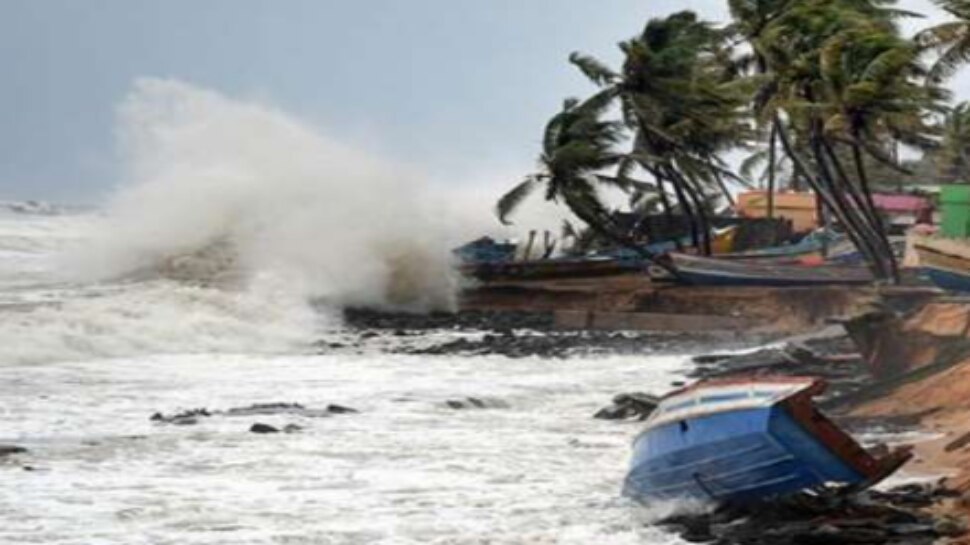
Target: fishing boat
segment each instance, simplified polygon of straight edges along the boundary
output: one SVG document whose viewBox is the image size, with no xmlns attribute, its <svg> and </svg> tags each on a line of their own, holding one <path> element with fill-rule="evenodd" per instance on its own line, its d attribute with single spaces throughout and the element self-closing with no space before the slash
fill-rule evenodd
<svg viewBox="0 0 970 545">
<path fill-rule="evenodd" d="M 811 399 L 825 390 L 826 383 L 820 379 L 799 377 L 777 377 L 750 379 L 721 379 L 700 382 L 665 396 L 646 422 L 645 428 L 634 441 L 632 460 L 623 487 L 623 495 L 645 502 L 685 499 L 716 502 L 743 503 L 783 496 L 803 490 L 838 485 L 860 489 L 873 485 L 892 473 L 912 456 L 908 447 L 900 447 L 879 458 L 871 454 L 817 410 Z"/>
<path fill-rule="evenodd" d="M 913 246 L 918 256 L 918 264 L 924 273 L 935 285 L 946 290 L 965 292 L 970 292 L 970 244 L 953 239 L 922 237 L 915 242 Z"/>
<path fill-rule="evenodd" d="M 808 256 L 821 256 L 825 248 L 833 246 L 842 240 L 842 236 L 823 229 L 819 229 L 805 236 L 796 243 L 740 252 L 727 253 L 721 256 L 726 259 L 741 259 L 739 260 L 774 258 L 796 258 Z"/>
<path fill-rule="evenodd" d="M 671 278 L 665 277 L 659 272 L 649 269 L 650 275 L 657 274 L 657 280 L 674 280 L 681 283 L 704 286 L 808 286 L 865 284 L 873 282 L 873 278 L 869 270 L 861 266 L 828 264 L 812 265 L 767 260 L 749 261 L 727 260 L 718 258 L 695 256 L 678 253 L 671 253 L 667 255 L 669 267 L 675 272 Z"/>
</svg>

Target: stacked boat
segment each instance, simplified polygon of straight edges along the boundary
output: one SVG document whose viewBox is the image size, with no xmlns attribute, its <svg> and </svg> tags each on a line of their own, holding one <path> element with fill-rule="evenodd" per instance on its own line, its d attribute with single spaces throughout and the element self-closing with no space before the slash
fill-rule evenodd
<svg viewBox="0 0 970 545">
<path fill-rule="evenodd" d="M 954 239 L 931 237 L 917 237 L 913 242 L 912 246 L 918 257 L 916 263 L 930 280 L 939 287 L 947 290 L 963 292 L 970 292 L 970 244 L 964 239 Z"/>
</svg>

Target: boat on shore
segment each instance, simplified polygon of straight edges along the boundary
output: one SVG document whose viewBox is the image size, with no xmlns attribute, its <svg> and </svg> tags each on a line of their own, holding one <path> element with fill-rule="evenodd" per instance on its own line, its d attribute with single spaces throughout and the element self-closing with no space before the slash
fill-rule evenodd
<svg viewBox="0 0 970 545">
<path fill-rule="evenodd" d="M 718 257 L 726 259 L 746 260 L 772 258 L 784 258 L 795 259 L 808 256 L 814 256 L 821 257 L 825 249 L 836 245 L 842 241 L 842 237 L 834 233 L 819 229 L 805 236 L 796 243 L 740 252 L 726 253 Z"/>
<path fill-rule="evenodd" d="M 645 427 L 634 442 L 631 464 L 623 486 L 623 494 L 642 502 L 688 499 L 717 502 L 748 503 L 834 485 L 862 489 L 881 481 L 912 457 L 909 447 L 900 447 L 879 458 L 871 454 L 821 413 L 811 399 L 825 390 L 826 383 L 820 379 L 800 377 L 743 379 L 720 379 L 700 382 L 665 396 L 646 422 Z"/>
<path fill-rule="evenodd" d="M 936 286 L 946 290 L 962 292 L 970 292 L 970 247 L 967 243 L 952 239 L 924 237 L 914 242 L 913 247 L 918 256 L 918 263 L 924 274 Z"/>
<path fill-rule="evenodd" d="M 709 257 L 694 256 L 680 253 L 670 253 L 667 257 L 670 268 L 674 271 L 674 275 L 666 275 L 667 271 L 650 272 L 657 275 L 658 280 L 673 280 L 685 284 L 703 286 L 773 286 L 777 287 L 794 286 L 844 285 L 868 284 L 874 280 L 870 270 L 860 266 L 827 264 L 808 265 L 792 262 L 780 262 L 769 260 L 731 260 Z"/>
</svg>

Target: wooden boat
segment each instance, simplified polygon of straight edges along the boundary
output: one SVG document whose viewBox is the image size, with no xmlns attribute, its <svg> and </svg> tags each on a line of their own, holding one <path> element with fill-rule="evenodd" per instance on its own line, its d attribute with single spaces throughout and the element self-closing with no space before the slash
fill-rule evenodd
<svg viewBox="0 0 970 545">
<path fill-rule="evenodd" d="M 874 280 L 867 268 L 857 266 L 824 264 L 811 266 L 792 263 L 781 263 L 770 261 L 741 261 L 689 255 L 671 252 L 667 257 L 676 273 L 672 280 L 692 285 L 715 286 L 805 286 L 867 284 Z M 650 274 L 654 274 L 654 269 L 649 269 Z"/>
<path fill-rule="evenodd" d="M 917 240 L 913 245 L 918 257 L 918 263 L 925 275 L 936 285 L 942 289 L 963 292 L 970 292 L 970 244 L 956 240 L 925 237 Z"/>
<path fill-rule="evenodd" d="M 517 245 L 509 242 L 498 242 L 491 238 L 486 236 L 465 244 L 453 250 L 452 253 L 463 263 L 467 264 L 490 263 L 507 262 L 514 259 L 517 249 Z"/>
<path fill-rule="evenodd" d="M 634 442 L 632 460 L 623 487 L 623 494 L 643 502 L 682 499 L 737 503 L 752 502 L 833 484 L 862 488 L 875 484 L 896 470 L 912 456 L 908 448 L 899 448 L 880 458 L 875 458 L 816 409 L 811 398 L 825 390 L 825 382 L 814 378 L 779 377 L 751 379 L 722 379 L 702 382 L 674 392 L 663 398 Z"/>
<path fill-rule="evenodd" d="M 795 244 L 791 244 L 741 252 L 727 253 L 719 257 L 727 259 L 754 259 L 777 258 L 795 258 L 809 256 L 822 256 L 823 249 L 828 245 L 830 247 L 838 243 L 842 239 L 838 235 L 822 230 L 818 230 L 807 235 Z"/>
</svg>

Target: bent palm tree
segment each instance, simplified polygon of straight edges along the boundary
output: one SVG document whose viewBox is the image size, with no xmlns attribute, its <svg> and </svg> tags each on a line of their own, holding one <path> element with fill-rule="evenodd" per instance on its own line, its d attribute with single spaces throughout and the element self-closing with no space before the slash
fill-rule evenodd
<svg viewBox="0 0 970 545">
<path fill-rule="evenodd" d="M 751 92 L 747 81 L 733 81 L 726 67 L 729 55 L 725 45 L 727 35 L 701 20 L 692 12 L 686 11 L 649 21 L 640 35 L 619 45 L 625 56 L 622 70 L 616 72 L 590 57 L 573 54 L 570 59 L 594 83 L 617 98 L 620 104 L 623 122 L 633 134 L 630 158 L 640 167 L 653 176 L 659 197 L 666 211 L 672 208 L 667 201 L 670 188 L 689 226 L 695 246 L 710 252 L 708 216 L 711 212 L 712 195 L 721 192 L 730 203 L 732 197 L 723 179 L 738 178 L 719 157 L 721 153 L 735 147 L 751 135 L 744 113 L 745 95 Z"/>
<path fill-rule="evenodd" d="M 566 100 L 561 111 L 548 122 L 544 132 L 542 152 L 539 159 L 541 171 L 531 175 L 500 198 L 496 206 L 496 214 L 502 223 L 509 224 L 509 217 L 528 196 L 538 189 L 542 189 L 546 200 L 563 203 L 581 220 L 600 235 L 623 245 L 632 245 L 632 240 L 618 228 L 612 215 L 600 198 L 597 191 L 597 185 L 623 186 L 623 180 L 603 174 L 609 168 L 618 166 L 624 156 L 614 148 L 623 140 L 623 127 L 617 122 L 602 119 L 613 98 L 610 91 L 604 91 L 583 102 L 573 99 Z"/>
<path fill-rule="evenodd" d="M 944 135 L 937 159 L 940 163 L 939 167 L 943 176 L 950 181 L 966 183 L 970 182 L 970 102 L 964 102 L 954 107 L 947 115 L 944 124 Z"/>
<path fill-rule="evenodd" d="M 929 79 L 934 83 L 938 83 L 951 76 L 964 64 L 970 61 L 970 0 L 934 0 L 935 4 L 955 19 L 924 30 L 917 35 L 917 42 L 925 47 L 934 49 L 939 52 L 939 56 L 930 70 Z"/>
</svg>

